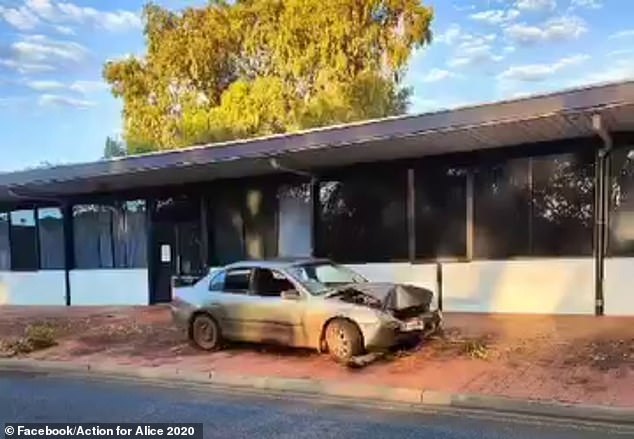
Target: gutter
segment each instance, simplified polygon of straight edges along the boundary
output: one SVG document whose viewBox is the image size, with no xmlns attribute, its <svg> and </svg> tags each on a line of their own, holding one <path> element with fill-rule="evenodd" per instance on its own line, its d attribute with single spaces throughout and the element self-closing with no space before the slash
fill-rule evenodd
<svg viewBox="0 0 634 439">
<path fill-rule="evenodd" d="M 595 313 L 598 317 L 604 315 L 604 289 L 605 267 L 605 257 L 607 252 L 610 190 L 610 181 L 609 156 L 613 146 L 613 139 L 604 124 L 604 120 L 600 114 L 594 114 L 592 118 L 592 130 L 601 138 L 603 145 L 597 152 L 595 183 L 595 239 L 594 252 L 595 268 Z"/>
</svg>

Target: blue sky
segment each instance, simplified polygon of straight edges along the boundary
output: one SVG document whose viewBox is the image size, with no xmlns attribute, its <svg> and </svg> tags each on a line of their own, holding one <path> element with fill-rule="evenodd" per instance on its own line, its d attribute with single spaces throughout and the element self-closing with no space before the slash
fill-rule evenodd
<svg viewBox="0 0 634 439">
<path fill-rule="evenodd" d="M 426 0 L 426 4 L 435 8 L 436 16 L 433 26 L 435 38 L 432 45 L 415 52 L 405 81 L 414 89 L 410 112 L 422 112 L 515 97 L 602 82 L 634 78 L 634 2 L 630 0 Z M 144 46 L 139 13 L 144 2 L 135 0 L 0 0 L 0 171 L 15 170 L 45 162 L 62 163 L 96 160 L 100 157 L 106 136 L 121 134 L 121 103 L 114 99 L 101 79 L 101 67 L 107 59 L 144 53 Z M 206 2 L 200 1 L 162 0 L 160 4 L 173 9 Z"/>
</svg>

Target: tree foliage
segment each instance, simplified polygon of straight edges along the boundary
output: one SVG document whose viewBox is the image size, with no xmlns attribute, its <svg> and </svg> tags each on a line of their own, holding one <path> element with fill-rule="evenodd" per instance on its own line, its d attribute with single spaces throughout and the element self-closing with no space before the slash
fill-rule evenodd
<svg viewBox="0 0 634 439">
<path fill-rule="evenodd" d="M 399 114 L 406 110 L 410 91 L 401 84 L 404 71 L 414 49 L 430 42 L 431 9 L 422 5 L 419 0 L 240 0 L 230 3 L 216 0 L 203 7 L 186 9 L 178 14 L 150 3 L 144 10 L 147 54 L 141 58 L 132 57 L 106 63 L 103 76 L 111 86 L 113 94 L 124 101 L 125 138 L 130 152 L 175 148 L 198 143 L 285 132 L 312 127 Z"/>
<path fill-rule="evenodd" d="M 126 156 L 127 152 L 126 147 L 122 141 L 119 141 L 108 136 L 106 139 L 104 147 L 103 158 L 109 159 L 109 158 Z"/>
</svg>

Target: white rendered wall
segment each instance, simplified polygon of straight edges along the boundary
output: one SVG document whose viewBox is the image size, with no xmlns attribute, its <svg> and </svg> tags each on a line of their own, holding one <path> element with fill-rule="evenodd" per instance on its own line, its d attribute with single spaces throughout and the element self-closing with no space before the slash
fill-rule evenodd
<svg viewBox="0 0 634 439">
<path fill-rule="evenodd" d="M 605 260 L 604 295 L 604 309 L 605 315 L 622 316 L 634 316 L 634 258 L 610 258 Z"/>
<path fill-rule="evenodd" d="M 64 271 L 38 271 L 36 272 L 0 272 L 0 305 L 66 305 L 66 284 Z"/>
<path fill-rule="evenodd" d="M 592 258 L 576 259 L 553 259 L 514 260 L 504 261 L 481 261 L 443 264 L 443 310 L 448 311 L 461 312 L 567 314 L 594 314 L 595 302 L 594 265 Z"/>
<path fill-rule="evenodd" d="M 149 305 L 149 285 L 147 269 L 98 269 L 96 270 L 74 270 L 70 272 L 71 300 L 71 305 Z"/>
</svg>

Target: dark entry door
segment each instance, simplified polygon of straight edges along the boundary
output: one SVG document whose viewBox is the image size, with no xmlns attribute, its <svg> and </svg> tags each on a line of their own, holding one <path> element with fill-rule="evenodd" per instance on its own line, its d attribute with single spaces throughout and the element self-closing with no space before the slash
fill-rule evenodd
<svg viewBox="0 0 634 439">
<path fill-rule="evenodd" d="M 188 197 L 179 197 L 159 201 L 156 205 L 153 212 L 153 246 L 152 262 L 154 267 L 152 293 L 152 303 L 170 302 L 172 298 L 172 289 L 175 283 L 184 282 L 190 282 L 204 275 L 206 257 L 204 251 L 199 199 Z"/>
<path fill-rule="evenodd" d="M 171 301 L 172 297 L 172 276 L 176 274 L 175 243 L 174 228 L 172 224 L 157 221 L 154 225 L 154 236 L 152 261 L 155 268 L 153 279 L 152 298 L 152 303 L 163 303 Z"/>
</svg>

